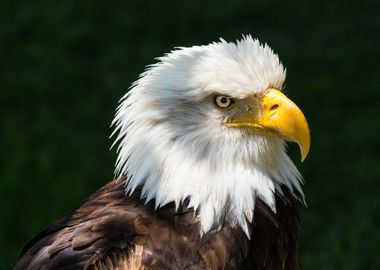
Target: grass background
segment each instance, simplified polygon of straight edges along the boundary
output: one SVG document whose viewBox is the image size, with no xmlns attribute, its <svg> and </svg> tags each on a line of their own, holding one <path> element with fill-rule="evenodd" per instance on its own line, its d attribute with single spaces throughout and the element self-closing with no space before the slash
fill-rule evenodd
<svg viewBox="0 0 380 270">
<path fill-rule="evenodd" d="M 380 136 L 379 118 L 380 98 L 380 21 L 378 1 L 264 1 L 144 1 L 131 0 L 127 1 L 57 1 L 44 3 L 35 1 L 0 1 L 0 264 L 0 269 L 11 269 L 23 245 L 42 228 L 59 217 L 112 178 L 115 153 L 109 150 L 112 141 L 108 138 L 111 132 L 110 125 L 118 101 L 146 65 L 175 46 L 188 46 L 216 41 L 220 36 L 230 41 L 240 38 L 242 33 L 250 34 L 269 44 L 280 56 L 288 71 L 287 93 L 303 110 L 308 119 L 312 133 L 312 147 L 308 159 L 302 164 L 298 163 L 299 155 L 294 146 L 290 146 L 290 153 L 306 179 L 305 191 L 309 208 L 300 207 L 300 240 L 303 269 L 380 269 L 379 251 L 380 247 L 380 166 L 379 162 Z"/>
</svg>

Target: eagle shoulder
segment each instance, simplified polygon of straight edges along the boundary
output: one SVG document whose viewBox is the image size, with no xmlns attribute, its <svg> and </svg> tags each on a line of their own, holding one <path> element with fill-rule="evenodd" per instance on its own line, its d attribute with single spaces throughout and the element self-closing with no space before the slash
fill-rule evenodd
<svg viewBox="0 0 380 270">
<path fill-rule="evenodd" d="M 109 253 L 115 253 L 116 258 L 123 258 L 114 250 L 120 250 L 128 254 L 134 246 L 133 239 L 136 235 L 134 221 L 139 215 L 144 214 L 134 210 L 134 204 L 130 201 L 134 198 L 126 197 L 123 190 L 123 181 L 112 181 L 90 197 L 80 206 L 75 210 L 69 213 L 49 227 L 41 232 L 26 245 L 21 253 L 20 259 L 14 269 L 84 269 L 90 267 L 91 264 L 106 256 Z"/>
</svg>

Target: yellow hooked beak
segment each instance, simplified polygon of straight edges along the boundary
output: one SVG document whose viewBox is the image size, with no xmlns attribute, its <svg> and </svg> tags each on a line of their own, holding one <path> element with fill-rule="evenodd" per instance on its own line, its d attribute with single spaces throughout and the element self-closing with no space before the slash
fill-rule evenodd
<svg viewBox="0 0 380 270">
<path fill-rule="evenodd" d="M 257 133 L 274 136 L 279 136 L 288 141 L 297 143 L 300 149 L 301 155 L 301 161 L 305 160 L 310 148 L 310 133 L 307 121 L 301 110 L 289 99 L 281 92 L 275 89 L 268 89 L 263 97 L 258 102 L 257 109 L 252 110 L 248 110 L 228 122 L 226 126 L 233 127 L 252 127 Z"/>
</svg>

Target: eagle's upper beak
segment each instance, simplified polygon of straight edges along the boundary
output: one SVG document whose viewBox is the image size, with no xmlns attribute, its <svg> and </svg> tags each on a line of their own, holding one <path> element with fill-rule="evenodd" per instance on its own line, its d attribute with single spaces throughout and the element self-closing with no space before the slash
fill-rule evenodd
<svg viewBox="0 0 380 270">
<path fill-rule="evenodd" d="M 263 97 L 261 97 L 254 101 L 255 105 L 250 109 L 238 115 L 226 124 L 230 127 L 253 127 L 257 133 L 274 136 L 279 136 L 288 141 L 295 142 L 297 143 L 300 149 L 302 162 L 305 159 L 309 151 L 310 145 L 310 133 L 307 121 L 301 110 L 289 99 L 281 92 L 275 89 L 268 89 Z"/>
</svg>

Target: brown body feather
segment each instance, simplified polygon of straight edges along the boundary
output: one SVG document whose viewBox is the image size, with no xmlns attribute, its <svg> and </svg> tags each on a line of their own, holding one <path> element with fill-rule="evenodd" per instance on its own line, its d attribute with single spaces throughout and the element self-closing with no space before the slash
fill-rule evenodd
<svg viewBox="0 0 380 270">
<path fill-rule="evenodd" d="M 79 207 L 36 236 L 23 250 L 19 261 L 14 269 L 113 269 L 246 269 L 263 270 L 298 269 L 297 231 L 297 220 L 295 210 L 291 202 L 289 193 L 285 191 L 284 195 L 276 194 L 277 213 L 273 212 L 266 204 L 259 200 L 256 203 L 254 218 L 251 228 L 251 239 L 249 239 L 239 227 L 222 226 L 221 230 L 207 233 L 201 237 L 199 233 L 200 229 L 196 213 L 184 205 L 176 211 L 173 203 L 156 210 L 152 201 L 145 205 L 140 199 L 140 192 L 136 191 L 130 196 L 125 195 L 123 180 L 111 182 L 94 194 Z"/>
</svg>

